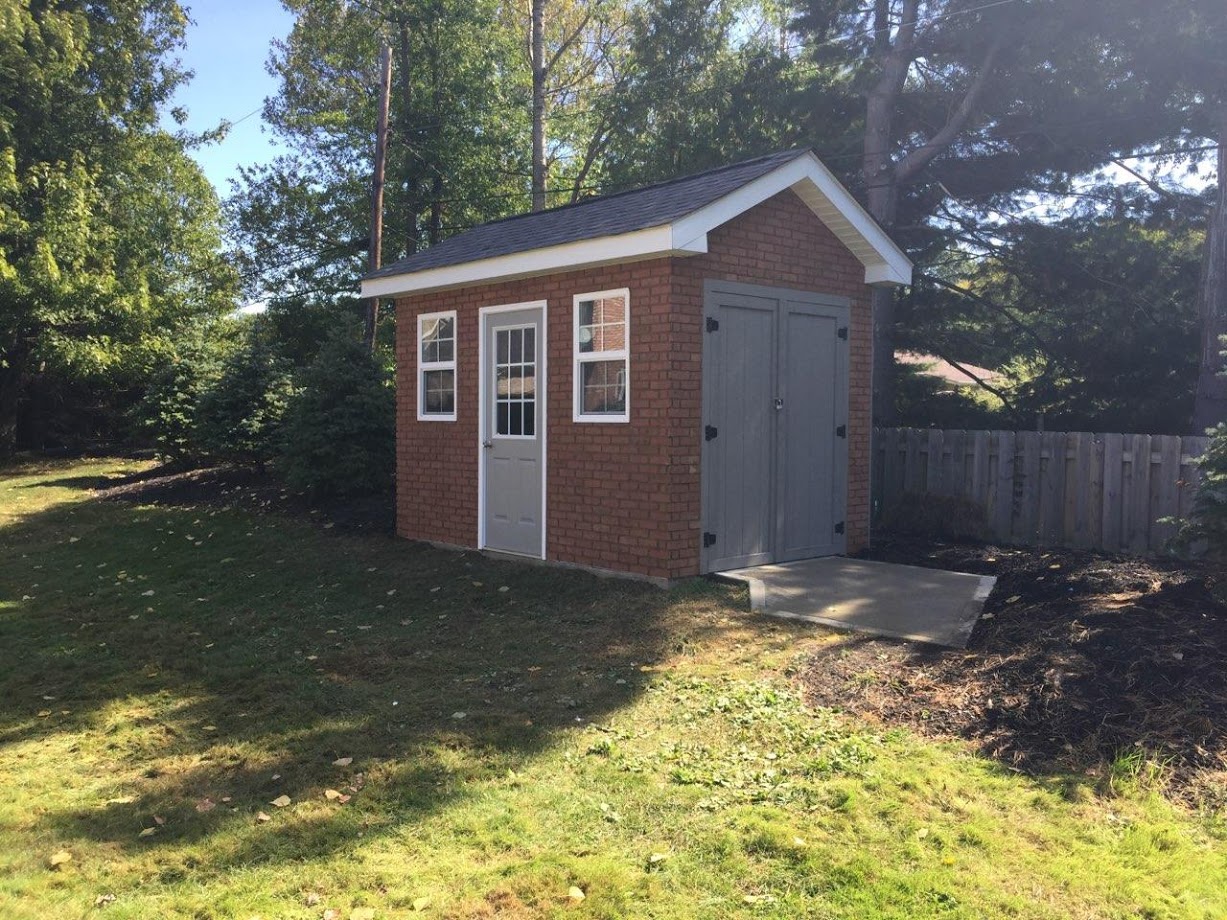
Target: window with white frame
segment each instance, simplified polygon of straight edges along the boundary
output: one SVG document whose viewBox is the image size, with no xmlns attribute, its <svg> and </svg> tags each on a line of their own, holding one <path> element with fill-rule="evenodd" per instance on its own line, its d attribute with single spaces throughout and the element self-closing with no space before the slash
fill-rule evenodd
<svg viewBox="0 0 1227 920">
<path fill-rule="evenodd" d="M 574 374 L 573 419 L 578 422 L 627 422 L 629 418 L 629 289 L 580 294 L 574 297 Z"/>
<path fill-rule="evenodd" d="M 423 314 L 418 317 L 418 420 L 454 421 L 456 417 L 456 311 Z"/>
</svg>

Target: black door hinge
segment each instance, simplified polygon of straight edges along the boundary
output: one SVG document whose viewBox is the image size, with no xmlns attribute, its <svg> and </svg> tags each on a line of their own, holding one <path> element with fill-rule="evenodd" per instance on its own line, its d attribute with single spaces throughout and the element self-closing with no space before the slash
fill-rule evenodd
<svg viewBox="0 0 1227 920">
<path fill-rule="evenodd" d="M 707 333 L 718 331 L 719 327 L 719 321 L 713 317 L 707 317 L 705 321 L 705 328 Z"/>
<path fill-rule="evenodd" d="M 848 327 L 839 327 L 837 331 L 837 335 L 839 339 L 846 341 L 848 338 Z"/>
<path fill-rule="evenodd" d="M 716 534 L 709 532 L 703 532 L 703 544 L 704 548 L 713 546 L 716 542 Z"/>
<path fill-rule="evenodd" d="M 714 439 L 718 436 L 718 429 L 716 426 L 706 425 L 704 431 L 705 441 L 710 441 Z"/>
<path fill-rule="evenodd" d="M 834 528 L 834 532 L 841 535 L 845 533 L 845 521 L 841 521 L 836 524 Z"/>
<path fill-rule="evenodd" d="M 838 425 L 835 431 L 836 436 L 840 438 L 846 438 L 847 434 L 846 429 L 846 425 Z"/>
</svg>

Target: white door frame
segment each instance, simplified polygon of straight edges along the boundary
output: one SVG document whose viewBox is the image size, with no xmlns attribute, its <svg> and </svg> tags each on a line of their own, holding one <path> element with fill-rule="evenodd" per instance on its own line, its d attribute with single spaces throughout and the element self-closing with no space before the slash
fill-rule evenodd
<svg viewBox="0 0 1227 920">
<path fill-rule="evenodd" d="M 548 473 L 547 452 L 548 430 L 548 303 L 544 300 L 483 307 L 479 308 L 478 375 L 478 424 L 476 449 L 478 453 L 478 538 L 477 545 L 479 549 L 486 549 L 486 473 L 484 439 L 487 416 L 487 341 L 491 318 L 500 314 L 535 309 L 541 310 L 541 332 L 538 352 L 540 380 L 537 389 L 538 406 L 536 411 L 541 437 L 541 545 L 539 558 L 546 559 L 547 533 L 547 477 Z"/>
</svg>

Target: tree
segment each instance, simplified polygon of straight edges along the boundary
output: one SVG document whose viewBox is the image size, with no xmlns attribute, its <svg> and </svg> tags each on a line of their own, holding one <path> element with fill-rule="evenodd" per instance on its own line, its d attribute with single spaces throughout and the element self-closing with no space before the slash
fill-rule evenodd
<svg viewBox="0 0 1227 920">
<path fill-rule="evenodd" d="M 1048 426 L 1061 429 L 1184 433 L 1189 418 L 1197 370 L 1198 323 L 1195 304 L 1204 227 L 1202 201 L 1193 195 L 1180 200 L 1103 185 L 1085 187 L 1080 203 L 1061 219 L 1019 217 L 990 226 L 968 226 L 961 234 L 966 249 L 925 267 L 908 299 L 901 303 L 901 345 L 999 370 L 1002 376 L 983 391 L 1001 400 L 997 425 L 1030 428 L 1041 412 Z M 915 401 L 914 384 L 908 383 L 905 424 L 930 423 L 932 407 Z M 953 423 L 946 417 L 949 427 L 985 427 L 968 421 Z M 968 405 L 968 418 L 982 422 L 982 414 Z"/>
<path fill-rule="evenodd" d="M 866 8 L 847 0 L 811 0 L 800 20 L 818 65 L 846 67 L 864 100 L 859 185 L 871 213 L 923 260 L 946 244 L 941 228 L 928 220 L 943 202 L 980 214 L 1032 194 L 1060 190 L 1074 176 L 1085 174 L 1144 144 L 1179 135 L 1187 127 L 1182 113 L 1166 106 L 1172 79 L 1138 80 L 1133 58 L 1123 50 L 1139 40 L 1135 9 L 1148 7 L 1114 0 L 1042 0 L 1026 4 L 988 4 L 974 0 L 877 0 Z M 875 415 L 880 424 L 891 424 L 895 415 L 894 386 L 895 294 L 886 289 L 874 291 Z"/>
<path fill-rule="evenodd" d="M 516 39 L 499 15 L 496 0 L 287 0 L 297 19 L 288 38 L 275 44 L 267 67 L 280 81 L 279 93 L 266 101 L 265 118 L 291 153 L 262 168 L 246 170 L 227 208 L 249 294 L 268 300 L 270 312 L 339 311 L 357 315 L 356 280 L 363 273 L 370 228 L 369 189 L 375 138 L 379 48 L 386 42 L 393 52 L 391 108 L 386 173 L 384 262 L 393 261 L 439 240 L 446 233 L 508 211 L 527 201 L 528 115 L 517 86 L 505 76 L 516 71 Z"/>
<path fill-rule="evenodd" d="M 123 392 L 145 378 L 177 329 L 232 308 L 233 278 L 221 257 L 217 202 L 207 181 L 185 152 L 188 140 L 157 129 L 158 114 L 185 75 L 169 57 L 182 40 L 186 16 L 175 0 L 37 3 L 26 0 L 4 0 L 0 55 L 0 237 L 0 455 L 16 446 L 18 409 L 33 388 L 71 379 Z"/>
</svg>

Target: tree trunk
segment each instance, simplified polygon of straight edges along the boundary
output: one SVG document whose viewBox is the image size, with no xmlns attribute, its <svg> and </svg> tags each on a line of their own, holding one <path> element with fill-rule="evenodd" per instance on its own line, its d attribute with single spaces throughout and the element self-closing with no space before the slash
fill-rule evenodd
<svg viewBox="0 0 1227 920">
<path fill-rule="evenodd" d="M 1201 325 L 1201 348 L 1199 372 L 1194 404 L 1192 424 L 1194 434 L 1199 434 L 1221 422 L 1227 421 L 1227 378 L 1224 374 L 1223 336 L 1227 334 L 1227 107 L 1220 116 L 1218 160 L 1218 191 L 1207 221 L 1202 280 L 1199 295 L 1199 317 Z"/>
<path fill-rule="evenodd" d="M 18 409 L 21 388 L 24 377 L 24 360 L 14 352 L 6 356 L 6 362 L 0 365 L 0 460 L 9 458 L 16 452 L 17 436 Z"/>
<path fill-rule="evenodd" d="M 893 87 L 884 80 L 868 96 L 866 108 L 866 127 L 862 171 L 866 187 L 867 210 L 888 233 L 895 223 L 897 203 L 897 187 L 894 163 L 891 156 L 892 127 L 895 98 Z M 894 350 L 895 346 L 895 291 L 892 287 L 880 286 L 872 289 L 873 355 L 872 370 L 873 392 L 873 421 L 876 426 L 894 427 L 897 423 Z"/>
<path fill-rule="evenodd" d="M 532 108 L 532 211 L 540 211 L 546 207 L 545 124 L 546 113 L 545 96 L 546 68 L 544 40 L 544 9 L 546 0 L 532 0 L 531 18 Z"/>
</svg>

